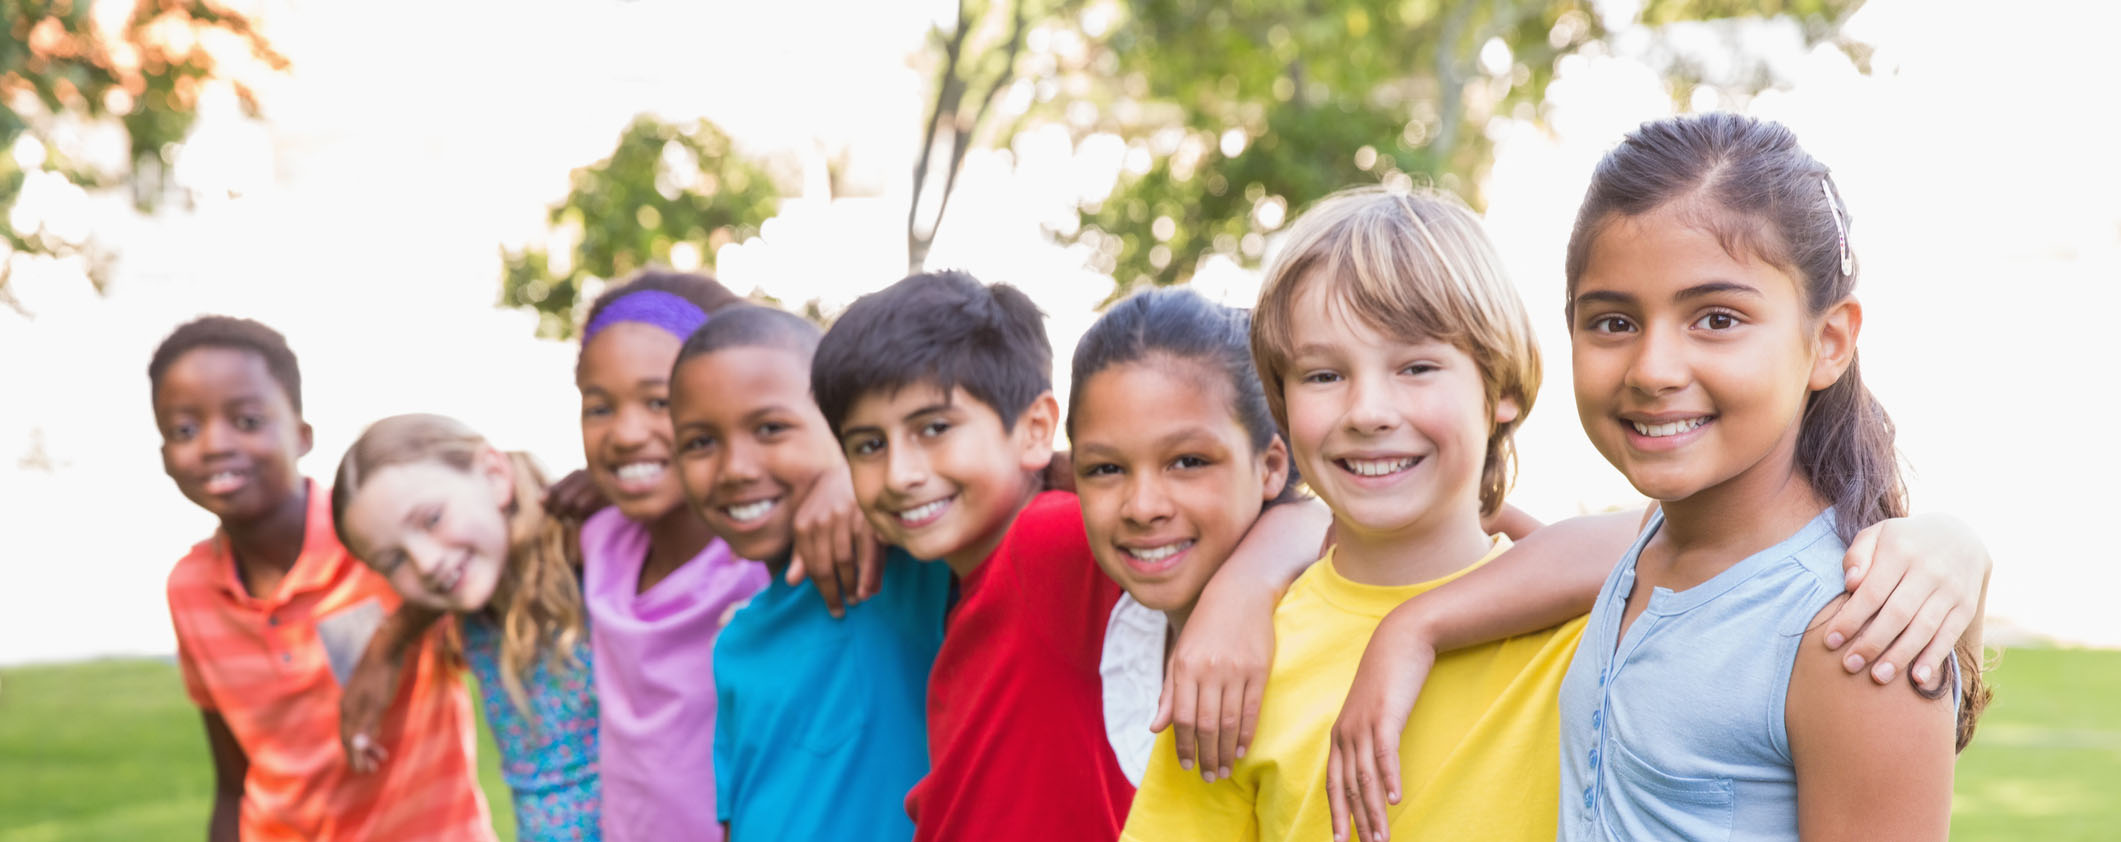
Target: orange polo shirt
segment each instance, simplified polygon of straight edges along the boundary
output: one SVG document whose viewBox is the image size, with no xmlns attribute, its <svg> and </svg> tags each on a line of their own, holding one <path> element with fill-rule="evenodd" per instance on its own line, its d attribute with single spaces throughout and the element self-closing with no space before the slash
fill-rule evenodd
<svg viewBox="0 0 2121 842">
<path fill-rule="evenodd" d="M 271 840 L 494 840 L 492 822 L 476 781 L 474 720 L 465 686 L 443 662 L 432 635 L 410 661 L 377 736 L 390 756 L 377 773 L 355 774 L 348 767 L 337 737 L 341 686 L 380 623 L 399 603 L 390 586 L 341 547 L 332 527 L 328 487 L 309 482 L 305 537 L 301 554 L 274 594 L 255 598 L 245 591 L 224 532 L 196 545 L 171 571 L 167 591 L 178 644 L 178 659 L 188 694 L 201 709 L 223 716 L 249 761 L 240 816 L 240 837 L 248 842 Z"/>
</svg>

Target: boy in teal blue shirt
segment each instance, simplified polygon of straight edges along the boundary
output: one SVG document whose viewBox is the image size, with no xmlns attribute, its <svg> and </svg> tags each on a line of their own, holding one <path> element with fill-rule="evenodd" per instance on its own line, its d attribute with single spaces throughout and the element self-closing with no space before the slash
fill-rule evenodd
<svg viewBox="0 0 2121 842">
<path fill-rule="evenodd" d="M 947 565 L 921 564 L 896 549 L 886 559 L 877 595 L 834 619 L 812 583 L 788 585 L 782 575 L 794 549 L 796 501 L 815 485 L 845 482 L 847 469 L 837 441 L 808 392 L 810 364 L 820 334 L 799 317 L 760 306 L 719 312 L 685 343 L 672 372 L 670 406 L 680 474 L 691 506 L 740 557 L 764 560 L 776 569 L 772 584 L 736 614 L 719 636 L 713 656 L 718 709 L 714 745 L 718 812 L 733 839 L 764 835 L 791 840 L 908 840 L 914 832 L 902 799 L 928 770 L 924 699 L 930 667 L 940 646 L 952 579 Z M 820 793 L 831 793 L 829 809 L 819 805 Z"/>
</svg>

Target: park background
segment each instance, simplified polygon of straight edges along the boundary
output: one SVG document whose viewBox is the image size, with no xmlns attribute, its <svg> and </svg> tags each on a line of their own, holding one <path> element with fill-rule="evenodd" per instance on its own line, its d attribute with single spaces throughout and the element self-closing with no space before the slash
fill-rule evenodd
<svg viewBox="0 0 2121 842">
<path fill-rule="evenodd" d="M 1478 206 L 1536 319 L 1550 374 L 1524 431 L 1514 503 L 1547 520 L 1640 502 L 1585 441 L 1571 410 L 1560 256 L 1593 161 L 1638 122 L 1685 111 L 1732 109 L 1786 122 L 1836 172 L 1863 267 L 1865 377 L 1898 421 L 1915 508 L 1957 513 L 1981 531 L 1997 564 L 1988 604 L 2000 700 L 1959 770 L 1960 838 L 2110 838 L 2121 815 L 2108 797 L 2121 777 L 2121 619 L 2121 550 L 2088 534 L 2111 511 L 2121 446 L 2107 429 L 2121 276 L 2121 160 L 2112 155 L 2115 89 L 2102 60 L 2121 24 L 2114 4 L 1660 0 L 1243 0 L 934 0 L 756 3 L 596 0 L 513 3 L 281 0 L 236 3 L 0 0 L 8 28 L 0 58 L 0 667 L 0 839 L 166 838 L 204 824 L 209 763 L 174 674 L 162 581 L 173 561 L 214 526 L 161 475 L 143 370 L 152 348 L 174 325 L 205 312 L 253 316 L 284 331 L 301 359 L 316 447 L 301 467 L 323 477 L 366 422 L 406 410 L 446 412 L 562 471 L 581 465 L 567 332 L 601 283 L 650 263 L 709 270 L 735 290 L 824 318 L 920 265 L 1023 286 L 1048 313 L 1063 393 L 1067 352 L 1103 304 L 1143 284 L 1187 282 L 1218 300 L 1249 306 L 1280 230 L 1313 198 L 1358 182 L 1450 188 Z"/>
</svg>

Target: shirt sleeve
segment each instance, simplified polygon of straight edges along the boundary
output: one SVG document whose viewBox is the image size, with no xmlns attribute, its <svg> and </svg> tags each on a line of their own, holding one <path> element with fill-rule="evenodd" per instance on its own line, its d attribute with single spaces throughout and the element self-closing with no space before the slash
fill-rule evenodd
<svg viewBox="0 0 2121 842">
<path fill-rule="evenodd" d="M 1072 494 L 1053 492 L 1040 495 L 1020 516 L 1022 529 L 1012 531 L 1009 551 L 1023 555 L 1014 566 L 1027 609 L 1040 615 L 1041 621 L 1033 625 L 1069 658 L 1095 672 L 1101 659 L 1104 632 L 1122 590 L 1099 569 L 1090 550 L 1077 498 Z"/>
<path fill-rule="evenodd" d="M 219 712 L 208 691 L 203 677 L 200 673 L 195 653 L 188 641 L 187 628 L 182 616 L 184 609 L 184 597 L 175 581 L 176 576 L 173 572 L 171 583 L 167 586 L 166 595 L 177 646 L 177 660 L 185 691 L 192 703 L 206 713 Z"/>
<path fill-rule="evenodd" d="M 1210 783 L 1203 781 L 1198 773 L 1181 768 L 1175 754 L 1175 729 L 1166 729 L 1158 738 L 1140 788 L 1136 793 L 1121 835 L 1122 842 L 1227 842 L 1233 840 L 1256 842 L 1260 837 L 1254 806 L 1256 799 L 1255 778 L 1244 774 Z"/>
</svg>

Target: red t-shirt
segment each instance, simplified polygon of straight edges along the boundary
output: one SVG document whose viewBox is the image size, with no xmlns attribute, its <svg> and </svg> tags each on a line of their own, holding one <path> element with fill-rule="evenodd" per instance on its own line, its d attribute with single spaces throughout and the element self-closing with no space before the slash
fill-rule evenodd
<svg viewBox="0 0 2121 842">
<path fill-rule="evenodd" d="M 1091 842 L 1117 839 L 1134 792 L 1106 739 L 1099 668 L 1107 622 L 1122 591 L 1098 569 L 1091 555 L 1076 495 L 1065 491 L 1038 494 L 1018 515 L 994 553 L 963 581 L 930 677 L 927 707 L 931 771 L 907 796 L 907 808 L 916 825 L 915 842 L 1004 839 Z"/>
</svg>

